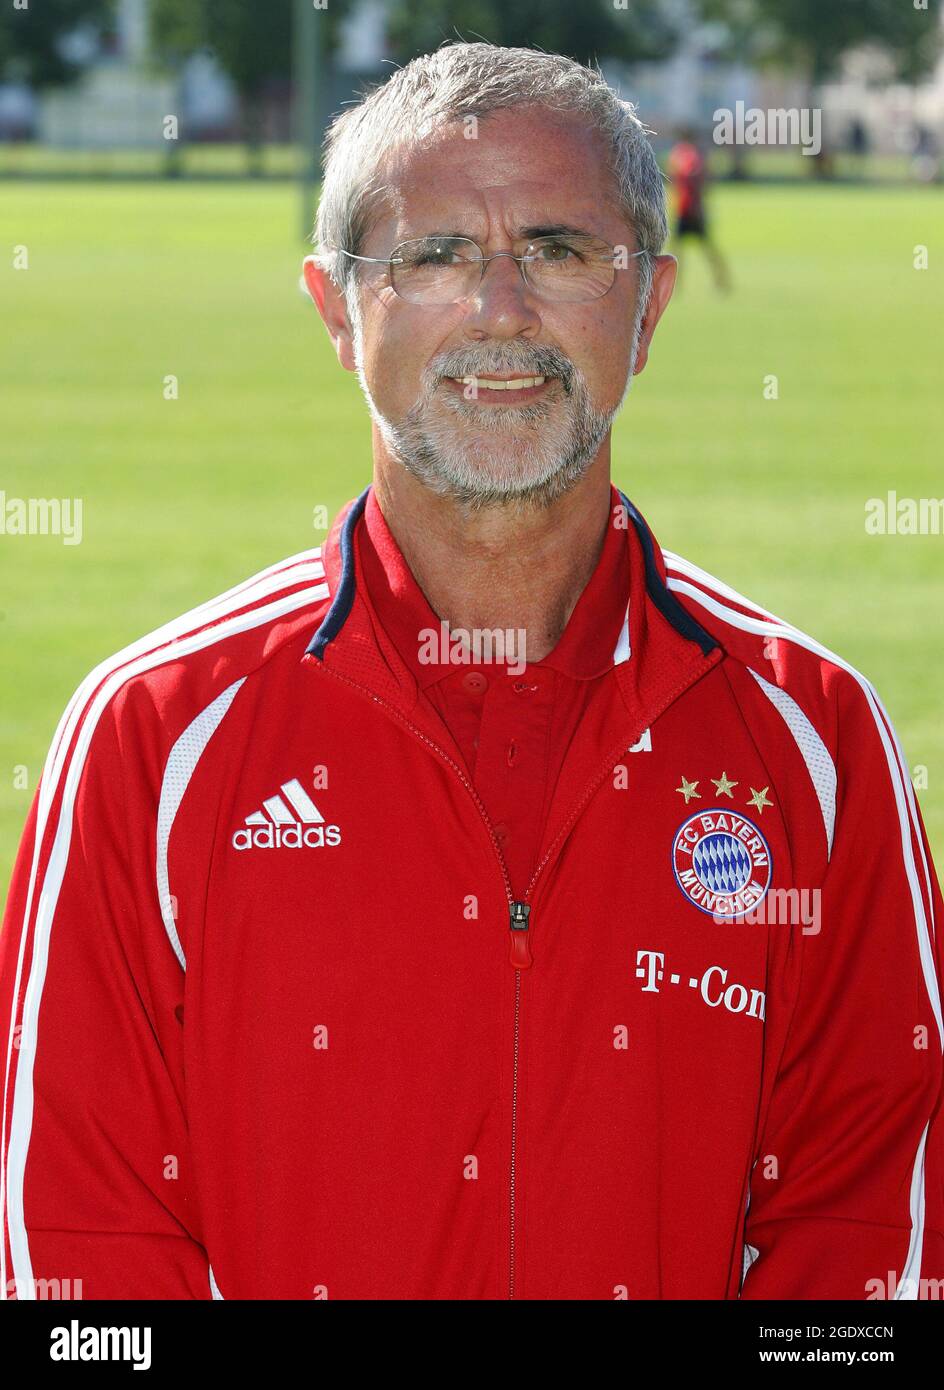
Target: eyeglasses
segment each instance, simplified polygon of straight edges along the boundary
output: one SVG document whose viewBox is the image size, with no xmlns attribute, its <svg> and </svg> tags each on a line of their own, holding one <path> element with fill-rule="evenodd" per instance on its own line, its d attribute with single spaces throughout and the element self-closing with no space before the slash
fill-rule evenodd
<svg viewBox="0 0 944 1390">
<path fill-rule="evenodd" d="M 387 265 L 390 285 L 400 298 L 418 304 L 451 304 L 465 302 L 477 292 L 490 261 L 504 256 L 516 261 L 524 281 L 537 296 L 548 302 L 587 302 L 604 296 L 613 285 L 617 268 L 625 268 L 629 260 L 646 254 L 645 250 L 630 253 L 593 237 L 567 234 L 542 237 L 517 243 L 515 252 L 499 252 L 485 257 L 477 244 L 469 238 L 454 236 L 429 236 L 400 242 L 389 258 L 364 257 L 342 250 L 343 254 L 356 261 Z"/>
</svg>

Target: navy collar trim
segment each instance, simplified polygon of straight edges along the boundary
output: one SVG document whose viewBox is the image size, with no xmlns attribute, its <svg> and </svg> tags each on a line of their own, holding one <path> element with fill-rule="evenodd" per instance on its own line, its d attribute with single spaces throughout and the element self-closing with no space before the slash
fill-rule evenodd
<svg viewBox="0 0 944 1390">
<path fill-rule="evenodd" d="M 351 610 L 355 593 L 355 577 L 353 535 L 354 529 L 365 508 L 370 486 L 368 486 L 352 505 L 341 530 L 340 539 L 340 578 L 336 594 L 322 622 L 305 651 L 323 661 L 325 648 L 338 635 Z"/>
<path fill-rule="evenodd" d="M 652 536 L 638 511 L 622 491 L 618 489 L 619 495 L 635 528 L 643 551 L 647 591 L 654 604 L 671 625 L 683 636 L 699 645 L 706 656 L 720 644 L 692 617 L 664 582 L 656 564 Z"/>
</svg>

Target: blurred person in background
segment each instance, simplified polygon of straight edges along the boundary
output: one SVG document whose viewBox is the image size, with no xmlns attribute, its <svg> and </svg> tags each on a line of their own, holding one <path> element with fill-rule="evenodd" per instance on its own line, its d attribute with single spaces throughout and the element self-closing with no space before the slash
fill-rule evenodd
<svg viewBox="0 0 944 1390">
<path fill-rule="evenodd" d="M 680 131 L 680 137 L 669 153 L 667 168 L 671 184 L 675 215 L 675 250 L 680 277 L 683 263 L 682 242 L 689 236 L 697 238 L 705 250 L 716 286 L 720 291 L 727 292 L 731 289 L 730 276 L 723 257 L 709 233 L 706 207 L 707 161 L 701 148 L 698 135 L 691 127 Z"/>
</svg>

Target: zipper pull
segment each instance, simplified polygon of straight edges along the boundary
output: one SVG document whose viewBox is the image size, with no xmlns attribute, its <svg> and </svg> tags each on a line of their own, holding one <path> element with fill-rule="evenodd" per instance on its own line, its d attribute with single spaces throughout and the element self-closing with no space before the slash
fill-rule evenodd
<svg viewBox="0 0 944 1390">
<path fill-rule="evenodd" d="M 513 900 L 510 904 L 510 926 L 512 935 L 511 946 L 511 963 L 515 969 L 524 969 L 533 965 L 529 946 L 528 931 L 531 906 L 523 902 Z"/>
</svg>

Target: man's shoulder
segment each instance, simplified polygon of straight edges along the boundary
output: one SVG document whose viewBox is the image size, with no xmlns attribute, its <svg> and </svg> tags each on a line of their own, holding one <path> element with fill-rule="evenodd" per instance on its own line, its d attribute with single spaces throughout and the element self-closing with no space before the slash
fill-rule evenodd
<svg viewBox="0 0 944 1390">
<path fill-rule="evenodd" d="M 52 745 L 68 747 L 83 729 L 85 743 L 102 721 L 128 731 L 131 738 L 146 725 L 159 742 L 173 741 L 217 702 L 230 702 L 242 682 L 274 661 L 288 646 L 297 645 L 301 656 L 330 597 L 320 546 L 283 559 L 167 622 L 103 660 L 79 683 L 61 720 Z"/>
<path fill-rule="evenodd" d="M 691 615 L 718 641 L 726 656 L 725 671 L 741 688 L 770 702 L 797 737 L 812 741 L 811 729 L 832 748 L 838 739 L 840 725 L 856 714 L 888 721 L 871 680 L 843 657 L 806 632 L 767 609 L 700 567 L 668 550 L 663 550 L 667 585 Z"/>
<path fill-rule="evenodd" d="M 897 806 L 910 805 L 918 819 L 906 759 L 890 716 L 872 682 L 846 660 L 797 627 L 791 625 L 700 568 L 668 551 L 663 552 L 668 587 L 721 646 L 725 654 L 721 667 L 755 743 L 776 773 L 784 742 L 794 745 L 803 759 L 823 815 L 827 852 L 831 854 L 840 790 L 850 782 L 891 793 Z"/>
</svg>

